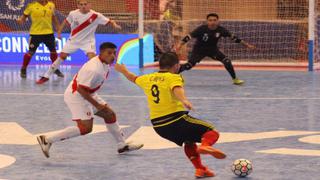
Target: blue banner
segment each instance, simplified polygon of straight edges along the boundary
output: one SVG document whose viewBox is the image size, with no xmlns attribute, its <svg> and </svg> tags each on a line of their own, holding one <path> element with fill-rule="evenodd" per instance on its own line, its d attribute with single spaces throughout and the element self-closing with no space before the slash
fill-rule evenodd
<svg viewBox="0 0 320 180">
<path fill-rule="evenodd" d="M 22 63 L 24 53 L 28 52 L 28 42 L 29 34 L 1 33 L 0 33 L 0 64 L 16 64 L 21 65 Z M 96 42 L 97 52 L 98 54 L 99 45 L 104 42 L 111 42 L 117 45 L 118 49 L 126 42 L 139 36 L 136 34 L 96 34 Z M 44 44 L 40 44 L 40 45 L 32 59 L 30 64 L 51 64 L 50 56 L 50 52 Z M 144 39 L 144 63 L 150 63 L 154 61 L 154 57 L 153 38 L 151 35 L 146 35 Z M 137 43 L 130 51 L 126 51 L 125 58 L 122 62 L 129 65 L 139 65 L 139 47 Z M 84 64 L 87 60 L 86 55 L 80 50 L 79 50 L 69 56 L 63 64 L 66 65 L 80 65 Z M 57 47 L 57 52 L 60 53 L 70 34 L 63 34 L 61 39 L 56 39 Z"/>
</svg>

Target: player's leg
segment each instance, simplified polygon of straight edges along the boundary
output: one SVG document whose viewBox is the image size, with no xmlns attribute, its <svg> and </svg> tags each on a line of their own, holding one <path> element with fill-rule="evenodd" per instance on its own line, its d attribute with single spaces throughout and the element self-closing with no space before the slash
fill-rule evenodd
<svg viewBox="0 0 320 180">
<path fill-rule="evenodd" d="M 201 154 L 209 154 L 213 156 L 218 159 L 224 159 L 226 156 L 223 152 L 217 149 L 210 147 L 215 144 L 219 138 L 219 133 L 215 129 L 215 127 L 211 124 L 202 120 L 195 118 L 191 116 L 187 115 L 184 119 L 184 120 L 187 124 L 185 125 L 187 130 L 191 132 L 186 136 L 186 141 L 199 142 L 201 142 L 201 144 L 198 148 L 198 152 Z"/>
<path fill-rule="evenodd" d="M 95 40 L 93 40 L 89 41 L 90 42 L 84 44 L 80 49 L 84 52 L 85 52 L 86 55 L 88 59 L 89 60 L 96 56 L 96 47 Z"/>
<path fill-rule="evenodd" d="M 61 141 L 75 137 L 82 135 L 85 135 L 91 132 L 92 130 L 93 123 L 93 119 L 89 119 L 87 120 L 74 120 L 77 124 L 77 126 L 71 126 L 59 131 L 60 132 L 50 135 L 41 135 L 37 137 L 37 139 L 45 156 L 48 158 L 49 158 L 49 152 L 51 145 L 55 142 Z"/>
<path fill-rule="evenodd" d="M 206 56 L 203 52 L 195 50 L 193 50 L 189 56 L 188 58 L 188 62 L 184 64 L 181 65 L 179 70 L 179 74 L 180 73 L 186 70 L 189 70 L 202 60 L 202 59 L 206 57 Z"/>
<path fill-rule="evenodd" d="M 225 68 L 229 73 L 232 78 L 234 84 L 236 85 L 240 85 L 244 83 L 244 81 L 237 78 L 236 75 L 234 68 L 230 59 L 231 58 L 229 58 L 222 53 L 221 51 L 217 50 L 215 51 L 213 56 L 210 57 L 215 58 L 222 63 L 223 63 Z"/>
<path fill-rule="evenodd" d="M 57 59 L 58 57 L 58 55 L 56 51 L 56 43 L 55 38 L 53 34 L 48 34 L 50 35 L 44 35 L 44 39 L 43 41 L 44 43 L 48 48 L 50 52 L 50 58 L 53 64 Z M 61 70 L 57 69 L 53 72 L 58 76 L 60 77 L 64 77 L 64 75 L 59 71 Z"/>
<path fill-rule="evenodd" d="M 195 169 L 195 177 L 205 177 L 214 176 L 214 173 L 210 171 L 207 167 L 202 164 L 200 154 L 198 151 L 197 146 L 193 140 L 196 139 L 199 143 L 202 136 L 199 136 L 197 140 L 194 136 L 188 137 L 195 132 L 189 131 L 194 129 L 194 125 L 185 120 L 187 116 L 185 112 L 176 112 L 178 113 L 173 115 L 169 117 L 155 119 L 151 120 L 155 131 L 159 135 L 163 138 L 175 143 L 179 146 L 184 145 L 184 150 L 185 154 L 190 161 L 193 165 Z M 179 131 L 176 130 L 179 129 Z"/>
<path fill-rule="evenodd" d="M 202 177 L 210 177 L 215 176 L 214 172 L 213 172 L 208 168 L 202 164 L 200 154 L 197 149 L 198 149 L 197 145 L 193 142 L 185 142 L 184 145 L 184 150 L 186 155 L 193 165 L 195 169 L 195 176 L 199 178 Z"/>
<path fill-rule="evenodd" d="M 122 153 L 130 151 L 137 150 L 143 147 L 143 144 L 138 144 L 126 143 L 125 140 L 124 135 L 117 121 L 116 115 L 114 111 L 106 104 L 105 103 L 106 108 L 104 110 L 106 111 L 103 118 L 105 122 L 107 128 L 110 133 L 117 143 L 118 147 L 118 153 Z"/>
<path fill-rule="evenodd" d="M 65 101 L 72 114 L 73 121 L 77 122 L 77 126 L 71 126 L 61 130 L 56 133 L 52 134 L 42 135 L 38 136 L 37 139 L 45 156 L 48 158 L 49 156 L 49 151 L 52 144 L 56 142 L 61 141 L 82 135 L 86 135 L 92 131 L 93 121 L 93 115 L 92 106 L 85 102 L 86 101 L 80 102 L 72 102 L 69 98 L 65 97 Z"/>
<path fill-rule="evenodd" d="M 60 54 L 60 55 L 55 62 L 51 64 L 51 65 L 44 75 L 35 83 L 40 84 L 42 84 L 48 81 L 50 76 L 57 70 L 60 65 L 69 55 L 70 54 L 78 50 L 79 49 L 77 44 L 72 42 L 69 39 L 64 46 Z"/>
<path fill-rule="evenodd" d="M 23 59 L 23 63 L 21 68 L 20 73 L 21 78 L 26 78 L 27 74 L 27 66 L 29 65 L 30 61 L 35 53 L 39 45 L 41 40 L 37 37 L 39 36 L 30 35 L 29 42 L 29 48 L 28 52 L 24 54 Z"/>
</svg>

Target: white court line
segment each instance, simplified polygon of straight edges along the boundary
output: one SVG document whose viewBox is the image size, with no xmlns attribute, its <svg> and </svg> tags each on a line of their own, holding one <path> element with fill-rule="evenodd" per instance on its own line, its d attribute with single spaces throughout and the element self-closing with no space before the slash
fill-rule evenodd
<svg viewBox="0 0 320 180">
<path fill-rule="evenodd" d="M 312 98 L 304 97 L 190 97 L 187 99 L 204 100 L 320 100 L 320 97 L 310 97 Z M 0 95 L 6 95 L 25 96 L 63 96 L 63 94 L 55 93 L 22 93 L 16 92 L 18 93 L 0 93 Z M 115 98 L 145 98 L 145 96 L 138 96 L 130 95 L 132 96 L 122 95 L 104 95 L 98 94 L 102 97 Z"/>
</svg>

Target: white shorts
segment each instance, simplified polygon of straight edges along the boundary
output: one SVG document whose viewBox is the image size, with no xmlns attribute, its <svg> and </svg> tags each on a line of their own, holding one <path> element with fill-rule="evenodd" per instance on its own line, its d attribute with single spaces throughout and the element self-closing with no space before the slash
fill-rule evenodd
<svg viewBox="0 0 320 180">
<path fill-rule="evenodd" d="M 74 93 L 74 94 L 69 91 L 65 91 L 64 96 L 64 100 L 68 107 L 71 112 L 72 116 L 72 120 L 90 120 L 94 118 L 94 113 L 97 111 L 95 107 L 94 107 L 77 92 Z M 107 104 L 105 101 L 96 94 L 95 93 L 92 97 L 101 104 Z"/>
<path fill-rule="evenodd" d="M 93 119 L 93 114 L 94 114 L 93 110 L 93 106 L 91 104 L 81 97 L 76 98 L 69 95 L 64 94 L 64 100 L 68 107 L 71 112 L 72 116 L 72 120 L 89 120 Z"/>
<path fill-rule="evenodd" d="M 85 52 L 85 54 L 91 53 L 95 53 L 96 55 L 96 49 L 95 40 L 91 40 L 85 43 L 72 40 L 68 39 L 66 43 L 61 51 L 62 52 L 69 54 L 71 54 L 80 49 Z"/>
</svg>

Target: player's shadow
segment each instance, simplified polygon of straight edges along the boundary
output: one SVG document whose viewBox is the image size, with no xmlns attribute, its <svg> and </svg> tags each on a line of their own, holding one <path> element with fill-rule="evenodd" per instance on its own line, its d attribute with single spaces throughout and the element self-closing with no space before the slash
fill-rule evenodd
<svg viewBox="0 0 320 180">
<path fill-rule="evenodd" d="M 128 153 L 118 154 L 119 157 L 140 157 L 144 155 L 142 154 L 140 154 L 136 153 L 138 154 L 130 153 L 131 152 Z"/>
<path fill-rule="evenodd" d="M 252 180 L 254 178 L 250 177 L 233 177 L 232 180 L 237 180 L 241 179 Z"/>
</svg>

